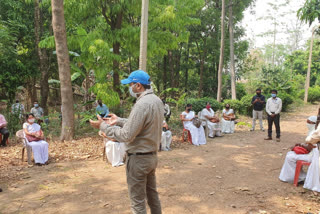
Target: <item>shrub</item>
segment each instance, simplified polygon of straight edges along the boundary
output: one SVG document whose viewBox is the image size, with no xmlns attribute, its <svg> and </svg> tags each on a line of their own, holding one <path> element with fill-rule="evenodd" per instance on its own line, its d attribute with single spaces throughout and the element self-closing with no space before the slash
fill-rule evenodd
<svg viewBox="0 0 320 214">
<path fill-rule="evenodd" d="M 241 101 L 239 100 L 224 100 L 223 104 L 223 108 L 226 104 L 228 104 L 231 106 L 229 107 L 233 109 L 235 113 L 237 113 L 241 114 L 241 112 L 243 105 Z"/>
<path fill-rule="evenodd" d="M 241 110 L 240 113 L 244 115 L 250 116 L 252 115 L 253 105 L 251 104 L 253 95 L 246 95 L 241 99 L 242 105 L 243 105 Z"/>
<path fill-rule="evenodd" d="M 320 100 L 320 87 L 318 86 L 314 86 L 316 87 L 310 87 L 308 91 L 308 101 L 312 103 L 313 103 Z M 304 95 L 305 91 L 304 89 L 302 90 L 298 93 L 298 97 L 302 99 L 304 99 Z"/>
<path fill-rule="evenodd" d="M 206 107 L 206 103 L 210 101 L 211 107 L 214 111 L 221 109 L 222 107 L 221 103 L 219 103 L 216 99 L 207 97 L 206 97 L 198 99 L 192 98 L 186 100 L 186 104 L 191 104 L 192 106 L 193 111 L 195 111 L 197 113 L 202 110 L 202 109 Z"/>
</svg>

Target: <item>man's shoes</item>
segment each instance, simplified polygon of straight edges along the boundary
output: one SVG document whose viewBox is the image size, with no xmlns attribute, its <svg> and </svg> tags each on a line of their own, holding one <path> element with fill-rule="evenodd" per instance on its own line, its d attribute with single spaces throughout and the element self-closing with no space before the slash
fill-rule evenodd
<svg viewBox="0 0 320 214">
<path fill-rule="evenodd" d="M 0 144 L 0 147 L 6 147 L 8 145 L 4 144 Z"/>
<path fill-rule="evenodd" d="M 272 138 L 270 137 L 266 137 L 268 138 L 264 138 L 264 140 L 272 140 Z"/>
<path fill-rule="evenodd" d="M 215 137 L 212 136 L 208 136 L 208 137 L 213 139 Z"/>
<path fill-rule="evenodd" d="M 251 128 L 250 131 L 254 131 L 254 128 Z"/>
<path fill-rule="evenodd" d="M 276 141 L 279 142 L 280 142 L 280 138 L 276 138 Z"/>
</svg>

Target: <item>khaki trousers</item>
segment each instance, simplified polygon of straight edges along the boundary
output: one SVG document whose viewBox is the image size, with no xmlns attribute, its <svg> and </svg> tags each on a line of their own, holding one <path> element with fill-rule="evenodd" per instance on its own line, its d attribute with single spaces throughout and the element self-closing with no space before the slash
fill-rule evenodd
<svg viewBox="0 0 320 214">
<path fill-rule="evenodd" d="M 158 161 L 157 154 L 153 155 L 135 155 L 127 156 L 126 170 L 127 180 L 129 195 L 131 202 L 131 210 L 133 214 L 146 214 L 146 206 L 145 202 L 146 198 L 152 214 L 161 214 L 161 206 L 158 194 L 156 187 L 156 178 L 155 173 Z"/>
</svg>

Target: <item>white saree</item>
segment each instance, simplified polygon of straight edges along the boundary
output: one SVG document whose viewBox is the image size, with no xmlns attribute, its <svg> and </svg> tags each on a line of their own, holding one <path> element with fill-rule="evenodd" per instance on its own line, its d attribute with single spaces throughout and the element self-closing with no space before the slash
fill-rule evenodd
<svg viewBox="0 0 320 214">
<path fill-rule="evenodd" d="M 186 129 L 190 131 L 192 140 L 192 143 L 197 146 L 206 144 L 206 139 L 204 130 L 202 126 L 201 125 L 198 129 L 197 127 L 193 125 L 192 121 L 183 121 L 184 127 Z M 195 113 L 192 111 L 188 112 L 190 113 L 182 112 L 183 113 L 181 114 L 185 116 L 185 119 L 192 119 L 195 117 Z"/>
</svg>

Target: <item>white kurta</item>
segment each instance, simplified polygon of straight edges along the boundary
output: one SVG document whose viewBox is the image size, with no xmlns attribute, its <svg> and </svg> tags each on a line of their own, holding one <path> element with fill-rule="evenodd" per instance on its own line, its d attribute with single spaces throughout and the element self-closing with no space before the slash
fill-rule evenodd
<svg viewBox="0 0 320 214">
<path fill-rule="evenodd" d="M 310 190 L 320 192 L 320 163 L 319 152 L 318 148 L 314 148 L 313 151 L 313 155 L 310 166 L 309 166 L 306 178 L 303 187 Z"/>
<path fill-rule="evenodd" d="M 106 154 L 108 161 L 109 162 L 111 163 L 113 167 L 124 165 L 124 159 L 126 152 L 126 150 L 127 148 L 125 143 L 122 143 L 110 141 L 106 139 L 105 138 L 106 148 Z"/>
<path fill-rule="evenodd" d="M 217 136 L 221 136 L 221 131 L 220 124 L 218 123 L 213 123 L 208 120 L 205 116 L 212 117 L 214 117 L 215 113 L 214 112 L 210 107 L 209 111 L 207 108 L 205 108 L 201 111 L 201 115 L 206 121 L 208 129 L 208 136 L 211 137 Z"/>
<path fill-rule="evenodd" d="M 172 141 L 172 132 L 169 130 L 168 129 L 165 133 L 163 130 L 162 134 L 161 143 L 161 149 L 162 151 L 166 151 L 170 150 L 170 146 Z"/>
<path fill-rule="evenodd" d="M 44 140 L 36 141 L 29 142 L 25 136 L 25 138 L 26 140 L 28 145 L 31 146 L 34 158 L 35 163 L 45 164 L 48 160 L 48 143 L 45 141 Z M 41 130 L 41 126 L 36 123 L 31 124 L 27 123 L 24 123 L 23 125 L 23 129 L 27 129 L 29 133 L 33 133 Z"/>
<path fill-rule="evenodd" d="M 202 126 L 201 125 L 198 129 L 197 127 L 193 125 L 192 121 L 183 121 L 184 127 L 185 129 L 189 130 L 191 134 L 192 142 L 193 144 L 198 146 L 201 145 L 206 144 L 206 139 L 204 130 Z M 195 117 L 195 113 L 192 111 L 188 112 L 190 113 L 182 112 L 182 115 L 186 116 L 185 117 L 185 119 L 192 119 Z"/>
<path fill-rule="evenodd" d="M 222 132 L 224 133 L 231 134 L 229 133 L 234 133 L 235 128 L 235 124 L 234 121 L 228 121 L 223 118 L 222 119 Z M 234 114 L 234 113 L 233 109 L 229 109 L 229 110 L 224 109 L 223 112 L 223 114 L 230 115 L 230 114 Z"/>
</svg>

